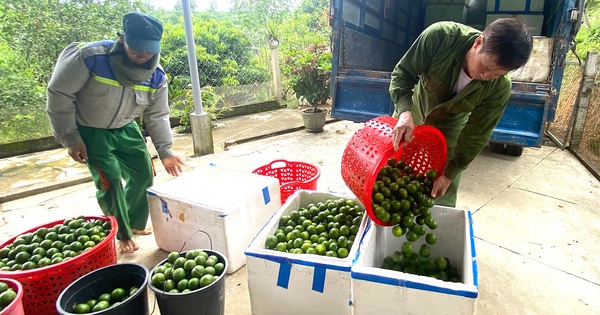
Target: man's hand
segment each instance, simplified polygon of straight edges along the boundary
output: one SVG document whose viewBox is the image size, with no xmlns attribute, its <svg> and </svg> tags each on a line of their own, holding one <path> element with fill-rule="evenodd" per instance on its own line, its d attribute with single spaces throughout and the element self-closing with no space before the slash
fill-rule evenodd
<svg viewBox="0 0 600 315">
<path fill-rule="evenodd" d="M 181 159 L 177 156 L 174 155 L 161 160 L 166 171 L 171 175 L 177 177 L 181 172 L 182 174 L 183 170 L 182 166 L 185 165 Z"/>
<path fill-rule="evenodd" d="M 393 140 L 394 150 L 397 152 L 401 141 L 410 142 L 413 138 L 412 134 L 415 127 L 411 112 L 409 111 L 405 111 L 400 114 L 398 120 L 397 124 L 395 126 L 392 131 L 393 135 Z"/>
<path fill-rule="evenodd" d="M 431 195 L 434 199 L 443 196 L 446 192 L 448 188 L 452 181 L 444 175 L 440 175 L 434 182 L 433 189 L 432 187 Z"/>
<path fill-rule="evenodd" d="M 86 145 L 82 142 L 80 142 L 68 147 L 68 154 L 72 157 L 74 161 L 84 164 L 85 164 L 88 157 L 87 152 Z"/>
</svg>

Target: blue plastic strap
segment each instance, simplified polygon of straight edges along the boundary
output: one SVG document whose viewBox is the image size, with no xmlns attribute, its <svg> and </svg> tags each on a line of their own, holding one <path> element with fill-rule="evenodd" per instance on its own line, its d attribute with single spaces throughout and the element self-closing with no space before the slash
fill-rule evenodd
<svg viewBox="0 0 600 315">
<path fill-rule="evenodd" d="M 268 187 L 264 187 L 262 190 L 264 202 L 265 206 L 266 205 L 271 201 L 271 199 Z"/>
<path fill-rule="evenodd" d="M 281 262 L 280 263 L 279 272 L 277 282 L 277 286 L 287 289 L 289 284 L 290 277 L 291 271 L 291 263 L 288 261 L 283 261 Z"/>
<path fill-rule="evenodd" d="M 323 267 L 324 266 L 316 265 L 314 271 L 312 287 L 312 290 L 318 292 L 323 293 L 324 289 L 326 273 L 327 268 Z"/>
<path fill-rule="evenodd" d="M 173 218 L 173 217 L 168 208 L 168 206 L 166 202 L 161 198 L 160 197 L 162 211 L 163 213 L 168 214 L 171 219 Z"/>
</svg>

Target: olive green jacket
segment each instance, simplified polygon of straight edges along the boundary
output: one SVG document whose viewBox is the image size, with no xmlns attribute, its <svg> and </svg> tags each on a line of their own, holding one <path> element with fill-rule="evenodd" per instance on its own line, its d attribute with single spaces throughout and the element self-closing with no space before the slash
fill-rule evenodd
<svg viewBox="0 0 600 315">
<path fill-rule="evenodd" d="M 441 130 L 446 139 L 448 147 L 448 159 L 444 174 L 453 181 L 459 172 L 467 168 L 470 162 L 483 150 L 502 115 L 510 96 L 511 86 L 510 76 L 506 75 L 490 81 L 473 80 L 458 95 L 453 95 L 453 89 L 458 78 L 466 54 L 481 32 L 473 28 L 454 22 L 439 22 L 428 27 L 417 39 L 398 63 L 392 73 L 389 91 L 395 106 L 395 117 L 405 111 L 411 111 L 415 124 L 425 124 L 434 126 Z"/>
</svg>

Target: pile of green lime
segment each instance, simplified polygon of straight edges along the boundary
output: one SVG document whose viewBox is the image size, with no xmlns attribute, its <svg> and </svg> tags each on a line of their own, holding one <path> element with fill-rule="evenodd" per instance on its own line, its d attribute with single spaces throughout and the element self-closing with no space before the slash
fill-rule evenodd
<svg viewBox="0 0 600 315">
<path fill-rule="evenodd" d="M 9 288 L 8 284 L 4 282 L 0 281 L 0 311 L 6 308 L 13 302 L 17 295 L 16 291 L 12 288 Z"/>
<path fill-rule="evenodd" d="M 414 171 L 412 167 L 402 160 L 397 162 L 395 158 L 390 158 L 387 162 L 379 171 L 372 189 L 372 206 L 375 216 L 383 222 L 393 225 L 392 232 L 394 236 L 399 237 L 405 235 L 408 241 L 413 242 L 426 235 L 426 240 L 429 245 L 435 244 L 435 235 L 431 233 L 427 234 L 427 227 L 432 230 L 437 228 L 437 221 L 432 218 L 430 209 L 435 204 L 430 195 L 433 183 L 437 176 L 437 172 L 432 169 L 423 174 Z"/>
<path fill-rule="evenodd" d="M 338 198 L 312 203 L 281 216 L 278 227 L 274 234 L 267 237 L 265 247 L 269 249 L 297 254 L 312 254 L 342 258 L 346 258 L 354 242 L 364 215 L 364 209 L 353 200 L 344 198 Z"/>
<path fill-rule="evenodd" d="M 0 250 L 0 270 L 5 271 L 14 271 L 35 269 L 58 263 L 72 258 L 92 248 L 105 239 L 110 232 L 112 227 L 110 222 L 101 219 L 87 220 L 85 216 L 79 216 L 75 218 L 65 219 L 62 224 L 58 224 L 50 228 L 42 227 L 33 232 L 20 235 L 10 244 Z"/>
<path fill-rule="evenodd" d="M 124 302 L 135 294 L 139 290 L 139 286 L 134 286 L 127 290 L 123 288 L 116 288 L 110 292 L 107 292 L 100 295 L 95 299 L 91 299 L 84 303 L 79 303 L 74 306 L 73 312 L 76 314 L 83 314 L 95 312 L 105 310 L 112 307 L 116 306 Z"/>
<path fill-rule="evenodd" d="M 424 276 L 432 277 L 443 281 L 460 282 L 461 277 L 457 268 L 451 265 L 449 259 L 445 257 L 430 258 L 429 247 L 425 244 L 421 245 L 418 253 L 414 252 L 413 251 L 411 242 L 405 242 L 402 246 L 400 251 L 396 251 L 390 256 L 384 257 L 384 262 L 381 268 L 399 271 L 401 272 Z"/>
<path fill-rule="evenodd" d="M 431 214 L 431 208 L 435 205 L 430 193 L 437 175 L 436 170 L 428 170 L 425 174 L 417 172 L 404 161 L 390 158 L 387 162 L 379 171 L 372 189 L 372 206 L 376 217 L 380 220 L 393 225 L 392 234 L 397 237 L 404 236 L 406 240 L 399 251 L 395 251 L 393 255 L 385 257 L 382 268 L 431 277 L 445 281 L 459 282 L 460 276 L 457 268 L 450 265 L 448 258 L 444 257 L 431 258 L 431 246 L 435 245 L 437 241 L 436 235 L 430 231 L 436 229 L 438 224 Z M 423 236 L 425 237 L 425 242 L 416 249 L 413 244 Z"/>
<path fill-rule="evenodd" d="M 181 253 L 177 252 L 170 252 L 165 263 L 156 267 L 153 272 L 151 279 L 151 284 L 158 289 L 170 293 L 186 293 L 206 287 L 215 282 L 223 274 L 225 267 L 224 261 L 221 261 L 217 255 L 210 254 L 200 249 L 196 249 Z"/>
</svg>

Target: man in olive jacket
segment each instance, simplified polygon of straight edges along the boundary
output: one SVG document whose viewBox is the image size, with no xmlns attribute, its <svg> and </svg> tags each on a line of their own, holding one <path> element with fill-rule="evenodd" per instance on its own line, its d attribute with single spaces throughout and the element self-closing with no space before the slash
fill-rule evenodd
<svg viewBox="0 0 600 315">
<path fill-rule="evenodd" d="M 436 198 L 436 204 L 455 207 L 457 191 L 461 173 L 483 149 L 501 117 L 510 97 L 511 87 L 509 72 L 522 66 L 526 63 L 532 50 L 533 42 L 530 29 L 519 19 L 506 18 L 494 21 L 481 32 L 473 28 L 454 22 L 439 22 L 430 26 L 421 34 L 394 68 L 391 78 L 390 93 L 395 106 L 394 116 L 399 119 L 393 130 L 394 146 L 397 151 L 400 141 L 410 141 L 415 125 L 427 124 L 436 127 L 444 134 L 448 148 L 448 157 L 444 173 L 437 178 L 432 189 L 432 197 Z"/>
<path fill-rule="evenodd" d="M 68 149 L 68 153 L 75 161 L 87 164 L 96 186 L 98 203 L 105 214 L 115 216 L 118 223 L 117 242 L 119 253 L 131 253 L 139 248 L 132 238 L 133 234 L 150 234 L 146 227 L 149 214 L 146 191 L 153 181 L 153 169 L 145 141 L 134 119 L 141 114 L 164 167 L 169 174 L 177 177 L 182 171 L 183 162 L 171 149 L 173 142 L 169 121 L 167 77 L 159 64 L 160 42 L 163 30 L 162 22 L 142 12 L 130 12 L 123 17 L 123 34 L 117 42 L 108 40 L 88 43 L 72 43 L 61 52 L 48 87 L 47 111 L 55 137 Z"/>
</svg>

